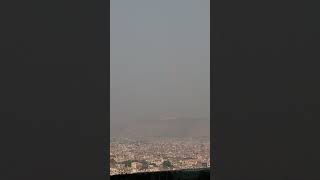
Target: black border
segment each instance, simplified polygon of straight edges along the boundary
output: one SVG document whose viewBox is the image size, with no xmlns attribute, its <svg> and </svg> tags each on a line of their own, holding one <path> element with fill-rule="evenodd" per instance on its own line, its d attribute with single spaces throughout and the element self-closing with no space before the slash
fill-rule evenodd
<svg viewBox="0 0 320 180">
<path fill-rule="evenodd" d="M 305 1 L 263 1 L 213 0 L 211 4 L 211 48 L 211 56 L 214 60 L 215 70 L 214 75 L 213 108 L 214 124 L 213 128 L 216 166 L 215 178 L 224 180 L 291 179 L 319 179 L 320 176 L 317 169 L 320 159 L 319 130 L 320 108 L 319 81 L 320 73 L 318 69 L 320 30 L 319 22 L 320 13 L 317 9 L 319 2 Z"/>
<path fill-rule="evenodd" d="M 1 22 L 0 47 L 0 148 L 0 179 L 27 179 L 40 180 L 101 179 L 107 179 L 104 170 L 109 168 L 105 154 L 109 154 L 109 121 L 109 59 L 110 9 L 108 0 L 63 0 L 45 1 L 32 0 L 28 1 L 0 1 Z"/>
</svg>

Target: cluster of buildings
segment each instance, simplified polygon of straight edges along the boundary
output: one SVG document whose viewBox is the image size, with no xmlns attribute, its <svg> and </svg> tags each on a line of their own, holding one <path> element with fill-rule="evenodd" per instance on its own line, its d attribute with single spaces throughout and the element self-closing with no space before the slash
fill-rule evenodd
<svg viewBox="0 0 320 180">
<path fill-rule="evenodd" d="M 140 172 L 148 172 L 168 170 L 188 169 L 197 168 L 203 168 L 210 167 L 210 138 L 162 138 L 151 138 L 137 139 L 121 138 L 111 139 L 110 150 L 110 175 L 135 173 Z"/>
</svg>

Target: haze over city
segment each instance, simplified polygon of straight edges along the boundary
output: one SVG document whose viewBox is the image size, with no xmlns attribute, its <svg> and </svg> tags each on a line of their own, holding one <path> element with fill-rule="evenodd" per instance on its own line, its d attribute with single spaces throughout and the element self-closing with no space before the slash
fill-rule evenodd
<svg viewBox="0 0 320 180">
<path fill-rule="evenodd" d="M 110 175 L 133 173 L 184 169 L 205 168 L 210 168 L 210 57 L 209 0 L 111 0 L 110 37 L 110 64 L 110 127 L 111 131 L 110 156 Z"/>
<path fill-rule="evenodd" d="M 111 131 L 111 136 L 119 136 L 119 130 L 136 131 L 152 128 L 157 125 L 164 126 L 163 135 L 167 135 L 166 121 L 171 121 L 183 125 L 180 129 L 191 129 L 197 126 L 200 135 L 209 134 L 210 69 L 210 55 L 209 0 L 196 1 L 192 0 L 137 0 L 133 1 L 127 0 L 111 0 L 111 6 L 110 39 L 111 66 L 110 79 L 111 87 L 110 91 Z M 138 129 L 139 125 L 143 126 L 143 129 Z M 185 131 L 182 135 L 189 135 Z M 198 133 L 193 131 L 190 135 Z M 156 135 L 162 135 L 158 131 Z"/>
</svg>

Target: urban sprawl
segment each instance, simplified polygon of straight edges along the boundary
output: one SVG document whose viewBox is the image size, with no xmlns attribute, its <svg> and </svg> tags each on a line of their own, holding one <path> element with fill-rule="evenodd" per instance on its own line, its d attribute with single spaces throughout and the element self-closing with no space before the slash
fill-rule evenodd
<svg viewBox="0 0 320 180">
<path fill-rule="evenodd" d="M 129 139 L 131 138 L 112 138 L 110 146 L 110 175 L 121 174 L 126 174 L 142 172 L 148 172 L 172 170 L 202 168 L 210 167 L 210 138 L 164 138 L 158 137 L 160 138 Z"/>
</svg>

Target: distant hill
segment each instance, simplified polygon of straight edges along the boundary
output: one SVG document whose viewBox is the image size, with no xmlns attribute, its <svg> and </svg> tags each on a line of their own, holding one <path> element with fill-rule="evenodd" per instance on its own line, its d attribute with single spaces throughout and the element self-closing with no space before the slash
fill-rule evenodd
<svg viewBox="0 0 320 180">
<path fill-rule="evenodd" d="M 205 136 L 210 137 L 210 123 L 209 119 L 199 119 L 183 118 L 178 119 L 172 119 L 148 121 L 130 121 L 130 123 L 111 123 L 111 137 L 125 137 L 123 136 L 132 137 L 142 137 L 140 136 L 149 137 L 200 137 Z"/>
</svg>

